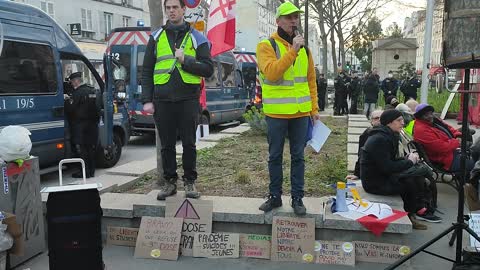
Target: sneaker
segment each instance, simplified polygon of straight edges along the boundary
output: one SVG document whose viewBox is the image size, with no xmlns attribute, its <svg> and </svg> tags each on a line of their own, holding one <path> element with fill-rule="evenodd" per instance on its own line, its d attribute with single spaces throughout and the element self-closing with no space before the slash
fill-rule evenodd
<svg viewBox="0 0 480 270">
<path fill-rule="evenodd" d="M 184 184 L 185 195 L 187 198 L 191 198 L 196 199 L 200 197 L 200 193 L 196 190 L 196 188 L 194 184 L 194 182 L 190 181 L 185 181 Z"/>
<path fill-rule="evenodd" d="M 442 222 L 442 219 L 440 217 L 436 216 L 432 213 L 427 211 L 422 215 L 418 214 L 417 212 L 416 217 L 419 220 L 421 220 L 433 223 L 438 223 Z"/>
<path fill-rule="evenodd" d="M 306 209 L 303 203 L 302 198 L 294 197 L 292 199 L 291 205 L 293 209 L 295 214 L 299 216 L 302 216 L 306 214 Z"/>
<path fill-rule="evenodd" d="M 417 221 L 414 214 L 409 214 L 408 216 L 412 224 L 412 228 L 416 230 L 426 230 L 429 228 L 426 225 L 421 223 Z"/>
<path fill-rule="evenodd" d="M 269 212 L 275 208 L 281 207 L 282 205 L 282 200 L 280 196 L 275 196 L 271 194 L 270 193 L 267 197 L 267 201 L 262 204 L 259 208 L 259 210 L 266 212 Z"/>
<path fill-rule="evenodd" d="M 165 182 L 157 196 L 157 200 L 164 200 L 168 197 L 173 195 L 177 193 L 177 185 L 169 182 Z"/>
</svg>

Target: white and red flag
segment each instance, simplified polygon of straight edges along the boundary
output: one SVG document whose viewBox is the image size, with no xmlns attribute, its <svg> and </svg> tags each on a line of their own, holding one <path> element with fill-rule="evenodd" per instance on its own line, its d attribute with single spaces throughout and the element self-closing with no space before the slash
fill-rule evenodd
<svg viewBox="0 0 480 270">
<path fill-rule="evenodd" d="M 212 57 L 226 51 L 231 50 L 235 48 L 235 8 L 236 0 L 212 0 L 210 4 L 208 24 L 207 31 L 207 37 L 212 44 L 211 53 Z"/>
</svg>

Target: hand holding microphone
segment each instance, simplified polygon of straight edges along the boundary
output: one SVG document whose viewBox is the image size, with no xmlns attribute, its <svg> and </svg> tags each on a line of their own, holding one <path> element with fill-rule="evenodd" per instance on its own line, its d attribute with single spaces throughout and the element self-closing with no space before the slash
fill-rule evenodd
<svg viewBox="0 0 480 270">
<path fill-rule="evenodd" d="M 296 26 L 292 26 L 292 29 L 295 36 L 293 39 L 293 47 L 297 52 L 302 48 L 304 47 L 305 42 L 303 36 L 301 36 Z"/>
</svg>

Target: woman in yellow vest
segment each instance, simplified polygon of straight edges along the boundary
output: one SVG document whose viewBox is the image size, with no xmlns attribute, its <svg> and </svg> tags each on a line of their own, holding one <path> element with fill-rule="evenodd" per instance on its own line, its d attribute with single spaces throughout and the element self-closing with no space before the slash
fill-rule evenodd
<svg viewBox="0 0 480 270">
<path fill-rule="evenodd" d="M 267 212 L 282 205 L 281 196 L 282 192 L 283 170 L 282 166 L 284 142 L 288 133 L 291 157 L 291 186 L 292 206 L 296 215 L 306 215 L 306 209 L 302 201 L 304 194 L 304 149 L 306 142 L 308 126 L 308 121 L 320 119 L 318 111 L 316 79 L 313 60 L 310 52 L 304 46 L 304 40 L 302 36 L 296 34 L 296 29 L 298 25 L 300 10 L 290 2 L 286 2 L 279 6 L 276 13 L 278 28 L 277 32 L 273 33 L 270 39 L 261 41 L 257 46 L 257 58 L 262 80 L 263 110 L 266 115 L 268 131 L 269 153 L 269 160 L 268 164 L 270 177 L 269 194 L 267 201 L 260 206 L 260 210 Z"/>
</svg>

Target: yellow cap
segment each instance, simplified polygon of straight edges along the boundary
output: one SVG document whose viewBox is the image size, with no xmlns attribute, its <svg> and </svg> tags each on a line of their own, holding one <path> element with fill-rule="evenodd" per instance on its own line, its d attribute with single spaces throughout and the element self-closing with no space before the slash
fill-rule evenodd
<svg viewBox="0 0 480 270">
<path fill-rule="evenodd" d="M 286 1 L 278 7 L 276 15 L 276 18 L 279 18 L 280 16 L 287 15 L 297 12 L 303 13 L 303 11 L 296 7 L 293 3 Z"/>
<path fill-rule="evenodd" d="M 337 182 L 337 188 L 340 189 L 345 189 L 346 187 L 346 183 L 344 182 Z"/>
</svg>

